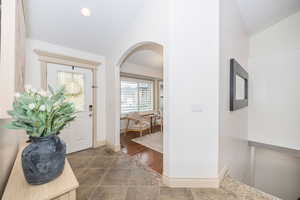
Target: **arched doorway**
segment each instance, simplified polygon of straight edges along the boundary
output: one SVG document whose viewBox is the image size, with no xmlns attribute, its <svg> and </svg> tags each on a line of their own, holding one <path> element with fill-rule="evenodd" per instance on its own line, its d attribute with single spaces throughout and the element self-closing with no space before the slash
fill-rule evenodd
<svg viewBox="0 0 300 200">
<path fill-rule="evenodd" d="M 121 105 L 121 77 L 124 73 L 122 69 L 124 69 L 124 65 L 129 59 L 132 60 L 132 57 L 142 50 L 148 49 L 149 50 L 157 51 L 161 52 L 162 68 L 162 74 L 161 80 L 156 77 L 154 81 L 158 81 L 159 80 L 164 89 L 163 90 L 163 94 L 167 93 L 165 92 L 166 84 L 165 86 L 166 81 L 165 80 L 164 49 L 163 45 L 154 42 L 147 41 L 141 42 L 134 45 L 127 50 L 125 52 L 118 61 L 115 72 L 116 88 L 116 114 L 120 119 L 120 120 L 116 119 L 115 130 L 115 138 L 116 144 L 121 144 L 121 131 L 122 127 L 120 121 L 123 118 L 122 112 Z M 153 107 L 153 111 L 162 110 L 161 108 L 164 108 L 167 103 L 166 101 L 161 102 L 157 97 L 157 94 L 159 98 L 160 98 L 158 84 L 155 82 L 156 90 L 154 93 L 156 94 L 155 99 L 155 104 Z M 161 126 L 164 126 L 162 137 L 163 139 L 163 144 L 167 143 L 166 142 L 166 121 L 164 117 Z M 167 155 L 165 149 L 167 148 L 162 148 L 161 152 L 163 155 L 163 160 L 165 161 Z M 165 165 L 161 164 L 161 171 L 159 173 L 165 172 Z M 164 109 L 161 113 L 162 116 L 166 116 L 164 114 L 166 109 Z M 145 79 L 149 78 L 149 76 L 145 74 Z M 162 95 L 163 98 L 166 95 Z M 153 132 L 152 126 L 151 129 Z M 160 129 L 159 128 L 160 132 L 162 132 Z"/>
</svg>

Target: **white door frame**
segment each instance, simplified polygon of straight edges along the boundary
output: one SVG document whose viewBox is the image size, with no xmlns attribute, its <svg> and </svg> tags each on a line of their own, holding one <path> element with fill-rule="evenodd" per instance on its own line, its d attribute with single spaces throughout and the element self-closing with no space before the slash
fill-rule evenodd
<svg viewBox="0 0 300 200">
<path fill-rule="evenodd" d="M 92 71 L 92 79 L 93 87 L 92 85 L 93 103 L 93 117 L 92 115 L 93 121 L 92 119 L 93 125 L 92 132 L 93 136 L 93 140 L 92 144 L 93 148 L 94 148 L 100 145 L 97 144 L 97 87 L 97 71 L 98 67 L 101 63 L 99 62 L 68 56 L 60 54 L 54 53 L 49 52 L 37 49 L 33 50 L 38 56 L 38 61 L 39 59 L 41 66 L 41 83 L 42 89 L 47 90 L 47 65 L 48 63 L 59 64 L 72 67 L 72 66 L 76 66 L 76 67 L 88 69 Z"/>
</svg>

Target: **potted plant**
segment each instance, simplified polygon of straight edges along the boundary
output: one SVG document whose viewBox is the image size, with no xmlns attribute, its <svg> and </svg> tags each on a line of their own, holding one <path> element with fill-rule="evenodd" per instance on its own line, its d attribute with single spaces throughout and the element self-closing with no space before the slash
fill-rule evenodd
<svg viewBox="0 0 300 200">
<path fill-rule="evenodd" d="M 66 145 L 58 136 L 59 132 L 77 117 L 74 104 L 66 101 L 65 92 L 64 87 L 56 90 L 49 86 L 50 93 L 47 94 L 45 91 L 36 92 L 38 91 L 30 86 L 25 86 L 26 89 L 24 93 L 15 95 L 15 100 L 13 104 L 13 109 L 7 113 L 12 117 L 12 122 L 6 126 L 6 128 L 13 129 L 18 129 L 25 130 L 29 138 L 30 144 L 22 151 L 22 165 L 25 177 L 29 184 L 37 185 L 49 182 L 59 176 L 63 172 L 65 161 Z"/>
</svg>

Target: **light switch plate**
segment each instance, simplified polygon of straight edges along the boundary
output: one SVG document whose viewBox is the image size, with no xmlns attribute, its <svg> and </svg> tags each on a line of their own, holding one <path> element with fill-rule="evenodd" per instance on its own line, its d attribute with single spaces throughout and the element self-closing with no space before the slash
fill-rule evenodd
<svg viewBox="0 0 300 200">
<path fill-rule="evenodd" d="M 203 105 L 199 104 L 192 104 L 191 107 L 191 111 L 194 112 L 203 112 Z"/>
</svg>

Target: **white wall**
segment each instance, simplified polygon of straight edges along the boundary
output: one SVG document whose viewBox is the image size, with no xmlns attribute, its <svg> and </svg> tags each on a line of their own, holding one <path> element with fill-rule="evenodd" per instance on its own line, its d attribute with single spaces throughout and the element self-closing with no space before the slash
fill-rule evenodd
<svg viewBox="0 0 300 200">
<path fill-rule="evenodd" d="M 177 178 L 218 178 L 218 169 L 219 109 L 219 6 L 219 0 L 207 1 L 202 0 L 188 2 L 179 0 L 165 1 L 155 0 L 145 2 L 145 6 L 137 16 L 131 27 L 128 27 L 128 32 L 122 34 L 119 41 L 116 42 L 117 45 L 109 56 L 113 63 L 117 63 L 119 58 L 131 47 L 136 44 L 143 41 L 152 41 L 160 44 L 164 46 L 164 85 L 166 89 L 165 98 L 167 103 L 164 107 L 165 124 L 164 143 L 165 154 L 164 161 L 164 174 L 170 177 Z M 120 114 L 116 112 L 115 120 L 107 126 L 120 126 L 116 122 Z M 204 112 L 193 112 L 191 107 L 202 107 Z M 113 89 L 119 87 L 113 83 L 108 85 Z M 118 83 L 118 77 L 115 77 L 115 83 Z M 112 96 L 110 102 L 114 101 L 114 96 Z M 120 137 L 116 133 L 114 137 Z M 118 69 L 116 68 L 113 77 Z M 118 142 L 117 138 L 113 141 Z"/>
<path fill-rule="evenodd" d="M 196 1 L 189 1 L 175 0 L 170 3 L 171 10 L 170 17 L 170 42 L 167 48 L 167 66 L 168 70 L 167 74 L 168 78 L 167 82 L 168 88 L 168 126 L 169 164 L 170 168 L 167 176 L 174 178 L 218 178 L 218 163 L 219 101 L 219 0 L 206 1 L 202 0 Z M 203 112 L 196 112 L 192 107 L 201 108 Z"/>
<path fill-rule="evenodd" d="M 230 79 L 230 59 L 234 58 L 247 70 L 249 50 L 249 38 L 245 30 L 238 6 L 235 0 L 230 0 L 226 1 L 221 1 L 220 11 L 221 15 L 220 19 L 221 19 L 220 25 L 221 29 L 220 34 L 220 106 L 220 134 L 219 145 L 220 149 L 219 162 L 219 170 L 221 171 L 225 168 L 229 169 L 231 175 L 235 178 L 241 181 L 247 182 L 249 161 L 250 160 L 249 153 L 249 148 L 247 143 L 248 131 L 248 108 L 244 108 L 233 112 L 229 112 L 229 98 L 230 90 L 229 85 Z"/>
<path fill-rule="evenodd" d="M 107 57 L 115 63 L 112 64 L 117 64 L 117 62 L 124 53 L 131 47 L 136 44 L 140 42 L 146 41 L 150 41 L 155 42 L 162 45 L 166 44 L 168 36 L 168 27 L 169 21 L 168 23 L 169 17 L 168 13 L 169 7 L 169 0 L 162 1 L 160 0 L 154 0 L 150 1 L 144 1 L 141 9 L 136 12 L 136 18 L 132 21 L 131 26 L 127 27 L 127 32 L 123 32 L 120 34 L 119 40 L 114 43 L 116 44 L 111 53 L 109 51 Z"/>
<path fill-rule="evenodd" d="M 97 82 L 98 88 L 98 114 L 97 118 L 98 120 L 98 124 L 97 141 L 104 141 L 106 136 L 106 76 L 106 64 L 104 56 L 92 54 L 90 53 L 68 48 L 61 46 L 37 40 L 27 39 L 26 50 L 26 73 L 25 82 L 32 85 L 37 88 L 41 88 L 41 69 L 37 54 L 32 50 L 38 49 L 54 53 L 57 53 L 65 55 L 70 56 L 97 61 L 102 63 L 98 68 L 97 76 L 98 78 L 98 84 Z"/>
<path fill-rule="evenodd" d="M 117 145 L 115 146 L 120 145 L 120 141 L 118 139 L 115 134 L 116 132 L 116 128 L 115 126 L 118 121 L 119 124 L 120 120 L 120 114 L 116 114 L 116 105 L 120 105 L 121 104 L 116 102 L 118 101 L 116 98 L 116 91 L 119 84 L 120 86 L 120 81 L 117 79 L 119 75 L 117 76 L 118 72 L 114 70 L 118 70 L 113 63 L 109 60 L 107 60 L 106 65 L 107 66 L 106 73 L 106 101 L 107 105 L 106 114 L 106 139 L 110 144 Z"/>
<path fill-rule="evenodd" d="M 296 157 L 282 153 L 271 150 L 256 148 L 255 173 L 255 187 L 263 191 L 286 200 L 297 200 L 300 196 L 300 181 L 299 177 L 300 171 L 300 157 Z"/>
<path fill-rule="evenodd" d="M 146 66 L 138 65 L 133 63 L 125 62 L 121 67 L 121 72 L 133 74 L 144 76 L 146 76 L 159 79 L 163 79 L 163 68 L 157 68 Z"/>
<path fill-rule="evenodd" d="M 169 5 L 169 0 L 162 1 L 160 0 L 154 0 L 150 1 L 144 1 L 142 10 L 137 11 L 135 19 L 132 21 L 131 26 L 127 26 L 127 31 L 120 34 L 119 40 L 114 42 L 117 45 L 114 45 L 111 52 L 107 52 L 107 61 L 108 65 L 107 70 L 107 103 L 109 108 L 111 108 L 107 110 L 107 140 L 111 143 L 115 145 L 120 145 L 119 136 L 120 114 L 116 106 L 120 105 L 119 99 L 115 97 L 117 97 L 119 93 L 118 89 L 120 80 L 119 74 L 120 70 L 118 63 L 127 50 L 141 42 L 148 41 L 163 45 L 165 47 L 167 43 L 168 33 L 168 21 L 169 17 L 168 13 Z M 164 66 L 164 77 L 167 69 Z M 167 163 L 165 166 L 167 169 Z"/>
<path fill-rule="evenodd" d="M 287 18 L 263 31 L 251 37 L 250 44 L 250 58 L 249 62 L 250 82 L 250 86 L 249 125 L 249 139 L 260 142 L 291 148 L 300 149 L 300 125 L 299 121 L 300 105 L 300 93 L 299 89 L 300 79 L 299 80 L 300 69 L 300 11 L 298 13 Z"/>
</svg>

